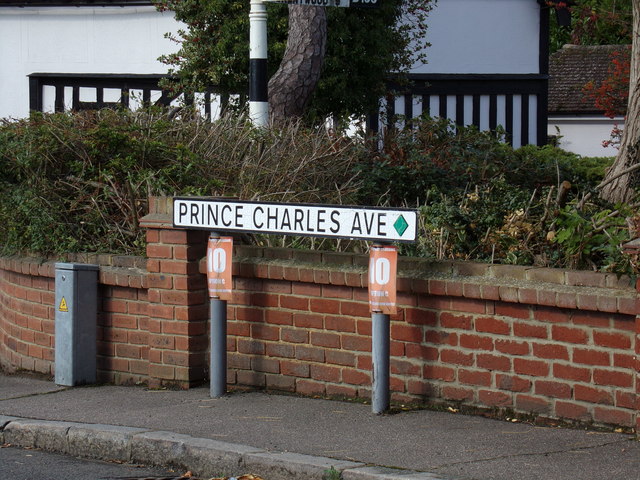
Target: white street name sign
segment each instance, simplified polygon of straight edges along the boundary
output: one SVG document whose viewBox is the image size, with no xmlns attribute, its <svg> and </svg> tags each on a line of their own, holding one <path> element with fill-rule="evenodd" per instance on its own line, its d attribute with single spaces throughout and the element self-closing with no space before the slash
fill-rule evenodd
<svg viewBox="0 0 640 480">
<path fill-rule="evenodd" d="M 380 0 L 263 0 L 263 2 L 270 3 L 283 3 L 287 4 L 311 6 L 328 7 L 344 7 L 346 8 L 351 7 L 376 8 L 380 6 Z"/>
<path fill-rule="evenodd" d="M 417 234 L 417 211 L 409 209 L 393 209 L 366 207 L 307 204 L 267 203 L 211 198 L 181 197 L 173 197 L 173 224 L 175 228 L 202 229 L 217 232 L 237 232 L 311 236 L 329 238 L 345 238 L 387 242 L 415 242 Z"/>
<path fill-rule="evenodd" d="M 316 6 L 323 7 L 350 7 L 350 0 L 263 0 L 264 2 L 273 3 L 282 3 L 296 5 Z"/>
</svg>

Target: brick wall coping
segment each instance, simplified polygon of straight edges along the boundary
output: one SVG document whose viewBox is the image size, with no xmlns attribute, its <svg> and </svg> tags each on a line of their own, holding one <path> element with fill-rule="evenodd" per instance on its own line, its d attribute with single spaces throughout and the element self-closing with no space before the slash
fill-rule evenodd
<svg viewBox="0 0 640 480">
<path fill-rule="evenodd" d="M 629 277 L 605 273 L 522 266 L 500 265 L 471 262 L 436 261 L 427 259 L 403 257 L 399 259 L 398 292 L 414 293 L 528 304 L 634 315 L 639 311 L 640 303 L 633 280 Z M 301 281 L 320 284 L 366 288 L 368 256 L 354 253 L 330 252 L 239 245 L 235 247 L 234 274 L 267 279 Z M 146 259 L 141 257 L 101 254 L 73 254 L 65 257 L 65 261 L 100 264 L 100 283 L 108 285 L 146 289 Z M 49 277 L 55 276 L 55 260 L 16 256 L 0 258 L 0 268 L 18 273 Z M 204 273 L 204 261 L 199 269 Z"/>
<path fill-rule="evenodd" d="M 635 315 L 639 311 L 638 296 L 637 292 L 640 288 L 631 277 L 599 272 L 557 269 L 544 267 L 489 264 L 474 262 L 436 261 L 428 259 L 400 257 L 398 268 L 398 291 L 411 292 L 530 304 Z M 314 283 L 366 287 L 367 256 L 349 253 L 314 251 L 239 245 L 235 249 L 235 260 L 240 266 L 235 267 L 234 274 L 242 273 L 242 269 L 250 269 L 247 273 L 262 278 L 309 281 Z M 164 229 L 172 227 L 172 197 L 149 197 L 149 214 L 141 220 L 141 226 Z M 306 270 L 311 269 L 312 274 L 299 270 L 306 263 Z M 265 264 L 266 268 L 259 267 L 257 263 Z"/>
<path fill-rule="evenodd" d="M 148 214 L 141 218 L 139 222 L 141 228 L 146 228 L 169 229 L 173 228 L 172 217 L 173 205 L 173 201 L 172 197 L 149 197 Z"/>
<path fill-rule="evenodd" d="M 557 269 L 544 267 L 492 264 L 462 261 L 438 261 L 426 259 L 405 257 L 399 259 L 399 269 L 404 275 L 415 276 L 407 272 L 416 271 L 419 277 L 425 272 L 434 272 L 449 277 L 479 277 L 500 279 L 500 282 L 507 282 L 511 280 L 547 283 L 577 287 L 591 287 L 633 291 L 636 284 L 631 277 L 599 272 Z M 367 257 L 346 253 L 310 251 L 281 248 L 242 246 L 236 248 L 236 257 L 259 258 L 271 260 L 293 260 L 330 266 L 335 265 L 341 268 L 352 266 L 366 268 L 368 261 Z M 149 214 L 141 219 L 141 226 L 164 229 L 172 229 L 172 197 L 149 197 Z"/>
<path fill-rule="evenodd" d="M 398 269 L 398 292 L 460 297 L 472 299 L 491 300 L 564 308 L 577 308 L 584 310 L 635 315 L 640 305 L 634 282 L 630 277 L 604 273 L 535 267 L 440 261 L 417 258 L 400 258 Z M 320 284 L 366 288 L 368 256 L 359 254 L 245 246 L 240 245 L 235 248 L 234 260 L 236 264 L 234 274 L 275 280 L 308 281 Z M 205 272 L 203 260 L 200 271 Z"/>
<path fill-rule="evenodd" d="M 99 282 L 106 285 L 139 288 L 146 288 L 146 258 L 141 257 L 105 254 L 92 254 L 81 253 L 65 255 L 64 262 L 94 264 L 100 265 Z M 9 271 L 29 275 L 53 278 L 55 274 L 55 263 L 63 260 L 57 260 L 43 258 L 10 256 L 11 257 L 0 257 L 0 268 Z"/>
</svg>

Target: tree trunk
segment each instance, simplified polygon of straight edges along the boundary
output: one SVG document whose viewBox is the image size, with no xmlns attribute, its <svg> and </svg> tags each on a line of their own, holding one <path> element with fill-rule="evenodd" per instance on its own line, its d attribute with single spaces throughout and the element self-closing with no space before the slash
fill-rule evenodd
<svg viewBox="0 0 640 480">
<path fill-rule="evenodd" d="M 640 163 L 640 33 L 640 0 L 632 0 L 633 6 L 633 40 L 631 57 L 629 95 L 626 119 L 623 134 L 619 151 L 614 163 L 608 171 L 603 183 L 605 184 L 600 193 L 600 197 L 613 203 L 620 202 L 628 202 L 634 196 L 634 187 L 640 184 L 640 170 L 624 173 L 623 172 Z"/>
<path fill-rule="evenodd" d="M 327 40 L 327 20 L 325 8 L 321 7 L 289 5 L 289 26 L 287 46 L 281 63 L 277 71 L 269 81 L 269 104 L 272 119 L 276 122 L 289 118 L 302 116 L 319 79 L 325 53 Z"/>
</svg>

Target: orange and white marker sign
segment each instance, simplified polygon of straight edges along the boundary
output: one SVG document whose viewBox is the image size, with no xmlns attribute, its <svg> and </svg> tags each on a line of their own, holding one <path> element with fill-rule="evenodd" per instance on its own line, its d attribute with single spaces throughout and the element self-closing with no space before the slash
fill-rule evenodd
<svg viewBox="0 0 640 480">
<path fill-rule="evenodd" d="M 232 294 L 232 255 L 233 241 L 232 237 L 222 237 L 218 238 L 210 237 L 208 242 L 207 257 L 207 276 L 209 296 L 213 298 L 218 298 L 221 300 L 231 300 Z"/>
<path fill-rule="evenodd" d="M 394 246 L 380 246 L 372 245 L 370 251 L 369 274 L 369 299 L 370 311 L 375 312 L 380 312 L 384 314 L 394 314 L 397 312 L 396 303 L 396 285 L 397 263 L 397 248 Z"/>
</svg>

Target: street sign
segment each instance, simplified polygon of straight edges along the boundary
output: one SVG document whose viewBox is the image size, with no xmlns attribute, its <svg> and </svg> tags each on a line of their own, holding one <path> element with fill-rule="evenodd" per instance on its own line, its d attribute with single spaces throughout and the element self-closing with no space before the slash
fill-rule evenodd
<svg viewBox="0 0 640 480">
<path fill-rule="evenodd" d="M 376 8 L 380 7 L 381 0 L 350 0 L 350 7 L 369 8 Z"/>
<path fill-rule="evenodd" d="M 264 2 L 275 3 L 282 3 L 296 5 L 316 6 L 323 7 L 350 7 L 350 0 L 263 0 Z"/>
<path fill-rule="evenodd" d="M 368 207 L 307 204 L 266 203 L 215 198 L 173 197 L 173 226 L 177 228 L 200 229 L 217 232 L 238 232 L 309 236 L 328 238 L 345 238 L 367 240 L 382 242 L 415 242 L 417 234 L 417 211 L 409 209 L 392 209 Z"/>
<path fill-rule="evenodd" d="M 348 7 L 371 8 L 376 8 L 380 6 L 381 0 L 262 0 L 263 2 L 270 3 L 280 3 L 298 5 L 328 7 Z"/>
</svg>

